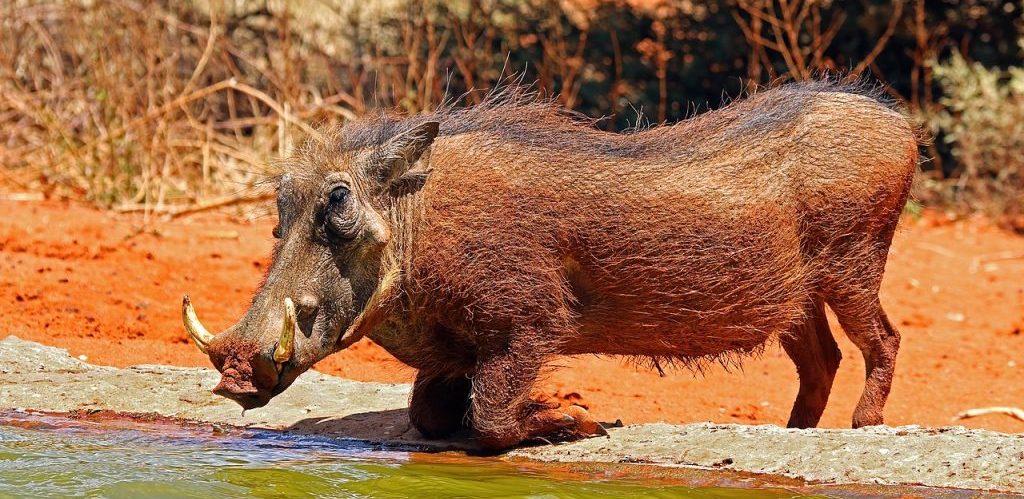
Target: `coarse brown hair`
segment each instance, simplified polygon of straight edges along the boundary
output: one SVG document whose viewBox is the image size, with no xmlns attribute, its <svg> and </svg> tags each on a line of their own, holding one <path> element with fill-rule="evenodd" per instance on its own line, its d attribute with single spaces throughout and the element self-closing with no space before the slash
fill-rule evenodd
<svg viewBox="0 0 1024 499">
<path fill-rule="evenodd" d="M 427 436 L 442 436 L 468 424 L 489 448 L 503 448 L 530 438 L 591 432 L 578 410 L 573 415 L 530 401 L 531 389 L 549 361 L 557 355 L 598 354 L 630 356 L 697 367 L 716 360 L 731 365 L 777 339 L 797 366 L 801 387 L 788 424 L 804 428 L 818 424 L 841 357 L 824 314 L 826 303 L 866 359 L 866 386 L 853 418 L 854 426 L 881 424 L 900 339 L 877 298 L 889 247 L 918 163 L 918 133 L 897 108 L 865 85 L 822 80 L 769 88 L 679 123 L 616 134 L 595 129 L 593 123 L 515 86 L 504 87 L 473 108 L 445 106 L 431 114 L 406 117 L 384 115 L 346 124 L 306 143 L 283 169 L 279 212 L 286 230 L 254 309 L 298 293 L 309 295 L 309 315 L 328 309 L 348 327 L 335 348 L 342 348 L 364 333 L 419 371 L 409 410 L 413 424 Z M 277 365 L 288 380 L 256 390 L 232 378 L 238 397 L 258 396 L 263 404 L 320 356 L 302 350 L 317 346 L 300 338 L 292 364 Z M 345 243 L 322 242 L 325 209 L 352 230 Z M 228 365 L 236 378 L 250 357 L 217 351 L 218 368 Z M 343 191 L 324 191 L 325 179 L 344 174 Z M 245 340 L 253 351 L 268 350 L 252 336 Z M 251 322 L 263 324 L 265 314 L 250 311 Z M 322 276 L 296 275 L 314 267 Z"/>
</svg>

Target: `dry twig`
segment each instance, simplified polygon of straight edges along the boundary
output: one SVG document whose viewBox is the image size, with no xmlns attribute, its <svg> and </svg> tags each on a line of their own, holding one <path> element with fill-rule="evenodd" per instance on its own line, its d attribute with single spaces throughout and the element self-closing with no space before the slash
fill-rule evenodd
<svg viewBox="0 0 1024 499">
<path fill-rule="evenodd" d="M 967 410 L 959 413 L 954 419 L 958 420 L 971 418 L 989 414 L 1004 414 L 1024 422 L 1024 409 L 1012 407 L 988 407 L 986 408 L 979 408 Z"/>
</svg>

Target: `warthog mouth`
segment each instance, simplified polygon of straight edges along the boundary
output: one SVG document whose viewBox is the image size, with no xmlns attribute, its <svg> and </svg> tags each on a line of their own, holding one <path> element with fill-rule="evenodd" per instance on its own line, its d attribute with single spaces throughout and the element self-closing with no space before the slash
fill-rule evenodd
<svg viewBox="0 0 1024 499">
<path fill-rule="evenodd" d="M 293 301 L 289 298 L 284 298 L 285 313 L 281 324 L 279 338 L 271 356 L 276 374 L 276 381 L 263 380 L 260 384 L 253 379 L 258 366 L 252 365 L 242 371 L 233 365 L 221 366 L 221 380 L 213 390 L 215 394 L 220 395 L 235 401 L 245 409 L 251 409 L 264 406 L 275 396 L 285 389 L 289 383 L 284 383 L 285 368 L 295 355 L 295 334 L 298 327 L 296 309 Z M 213 358 L 211 347 L 217 336 L 209 332 L 199 320 L 188 296 L 183 296 L 182 309 L 183 323 L 188 334 L 202 352 Z M 257 364 L 270 361 L 254 359 L 253 364 Z M 265 387 L 269 382 L 275 385 L 271 388 Z M 269 371 L 269 366 L 262 369 Z"/>
</svg>

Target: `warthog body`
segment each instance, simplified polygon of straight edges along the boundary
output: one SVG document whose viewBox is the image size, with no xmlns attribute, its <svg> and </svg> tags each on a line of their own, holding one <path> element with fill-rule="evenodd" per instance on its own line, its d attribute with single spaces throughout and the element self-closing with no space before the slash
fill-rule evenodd
<svg viewBox="0 0 1024 499">
<path fill-rule="evenodd" d="M 516 97 L 512 90 L 477 107 L 403 119 L 387 117 L 350 124 L 306 145 L 287 166 L 280 185 L 280 238 L 271 272 L 243 322 L 204 345 L 224 377 L 219 391 L 249 406 L 264 404 L 318 359 L 366 335 L 419 371 L 409 411 L 413 423 L 424 435 L 442 437 L 468 424 L 486 446 L 500 449 L 534 437 L 588 433 L 586 415 L 577 410 L 571 415 L 530 401 L 530 392 L 545 363 L 554 356 L 591 353 L 628 356 L 689 364 L 743 357 L 777 338 L 797 366 L 801 386 L 788 424 L 802 428 L 818 424 L 841 357 L 823 312 L 827 303 L 867 361 L 866 386 L 853 418 L 853 426 L 881 424 L 900 338 L 882 310 L 877 296 L 890 243 L 919 158 L 915 132 L 906 119 L 862 90 L 821 82 L 787 85 L 762 92 L 678 124 L 626 134 L 601 132 L 547 104 Z M 276 346 L 281 301 L 287 297 L 300 303 L 293 354 L 272 371 L 266 357 Z M 339 209 L 331 187 L 341 178 L 349 192 Z M 350 236 L 341 241 L 317 235 L 340 225 Z"/>
</svg>

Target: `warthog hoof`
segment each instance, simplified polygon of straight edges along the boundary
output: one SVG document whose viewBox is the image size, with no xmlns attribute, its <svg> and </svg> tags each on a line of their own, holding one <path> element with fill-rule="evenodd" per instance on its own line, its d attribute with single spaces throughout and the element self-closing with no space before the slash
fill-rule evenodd
<svg viewBox="0 0 1024 499">
<path fill-rule="evenodd" d="M 528 439 L 549 443 L 556 441 L 569 441 L 598 436 L 607 436 L 608 432 L 586 409 L 576 404 L 563 409 L 557 408 L 540 410 L 532 416 L 529 426 Z"/>
</svg>

